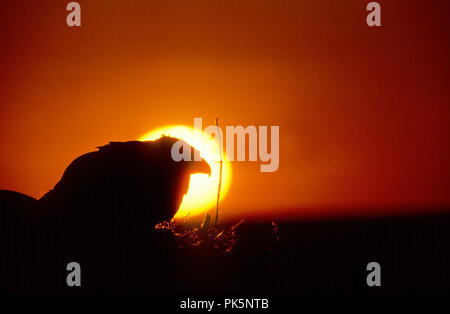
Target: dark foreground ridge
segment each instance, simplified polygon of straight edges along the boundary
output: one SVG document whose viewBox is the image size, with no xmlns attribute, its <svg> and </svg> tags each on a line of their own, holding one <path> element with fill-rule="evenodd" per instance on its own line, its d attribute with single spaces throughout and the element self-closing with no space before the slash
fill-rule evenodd
<svg viewBox="0 0 450 314">
<path fill-rule="evenodd" d="M 405 293 L 450 293 L 450 215 L 448 211 L 434 214 L 381 218 L 347 219 L 332 219 L 298 222 L 242 222 L 234 230 L 233 248 L 229 253 L 220 253 L 220 246 L 216 249 L 205 249 L 206 245 L 185 246 L 176 253 L 183 261 L 181 267 L 174 269 L 175 284 L 165 292 L 188 294 L 230 294 L 253 295 L 300 294 L 304 295 L 322 293 L 328 294 L 343 293 L 356 294 Z M 381 287 L 368 287 L 366 280 L 369 273 L 366 269 L 369 262 L 378 262 L 381 267 Z M 231 230 L 231 225 L 223 230 Z"/>
</svg>

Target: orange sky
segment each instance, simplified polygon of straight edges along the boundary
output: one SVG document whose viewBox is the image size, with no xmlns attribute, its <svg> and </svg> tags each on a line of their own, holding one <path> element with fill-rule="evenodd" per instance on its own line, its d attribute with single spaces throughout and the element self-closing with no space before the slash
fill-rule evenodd
<svg viewBox="0 0 450 314">
<path fill-rule="evenodd" d="M 152 129 L 169 124 L 193 125 L 193 117 L 202 117 L 205 125 L 213 124 L 217 114 L 223 125 L 280 125 L 280 167 L 276 173 L 259 173 L 259 163 L 233 163 L 233 182 L 222 208 L 232 214 L 267 212 L 276 217 L 280 211 L 301 216 L 307 208 L 316 208 L 327 215 L 327 208 L 358 208 L 382 206 L 399 206 L 448 205 L 450 201 L 450 156 L 449 139 L 450 97 L 448 93 L 449 53 L 449 3 L 442 1 L 379 1 L 382 8 L 382 28 L 372 29 L 365 24 L 367 1 L 320 1 L 316 0 L 274 1 L 225 1 L 203 0 L 151 1 L 99 0 L 79 1 L 82 9 L 82 28 L 69 28 L 66 24 L 66 1 L 9 1 L 0 3 L 0 188 L 16 190 L 37 197 L 53 187 L 69 163 L 76 157 L 112 140 L 135 140 Z"/>
</svg>

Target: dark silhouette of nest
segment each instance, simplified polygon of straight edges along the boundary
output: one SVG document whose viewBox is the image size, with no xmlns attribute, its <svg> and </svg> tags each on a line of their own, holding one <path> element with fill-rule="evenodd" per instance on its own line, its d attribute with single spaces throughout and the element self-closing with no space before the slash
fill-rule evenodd
<svg viewBox="0 0 450 314">
<path fill-rule="evenodd" d="M 199 252 L 218 251 L 226 254 L 231 252 L 237 241 L 237 237 L 235 231 L 243 222 L 243 220 L 231 226 L 226 226 L 220 222 L 216 225 L 210 225 L 210 217 L 207 213 L 202 224 L 198 225 L 194 225 L 177 222 L 167 222 L 159 223 L 154 227 L 158 230 L 168 230 L 179 239 L 180 247 L 183 248 L 197 248 Z"/>
<path fill-rule="evenodd" d="M 246 232 L 243 229 L 244 218 L 237 223 L 231 225 L 227 225 L 220 222 L 216 224 L 211 224 L 211 217 L 207 213 L 202 223 L 195 225 L 184 222 L 176 221 L 159 223 L 154 228 L 160 231 L 167 231 L 173 234 L 179 241 L 179 248 L 191 248 L 202 254 L 207 254 L 213 252 L 227 255 L 232 253 L 239 243 L 241 248 L 252 248 L 255 243 L 249 243 L 245 236 Z M 278 227 L 274 221 L 270 225 L 266 225 L 260 232 L 264 235 L 258 239 L 258 242 L 262 241 L 264 246 L 270 251 L 273 252 L 277 249 L 279 241 L 279 232 Z"/>
</svg>

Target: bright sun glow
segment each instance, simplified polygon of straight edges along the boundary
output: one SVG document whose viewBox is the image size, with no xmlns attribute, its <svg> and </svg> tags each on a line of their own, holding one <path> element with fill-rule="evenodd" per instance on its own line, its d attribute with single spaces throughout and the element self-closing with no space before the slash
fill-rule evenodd
<svg viewBox="0 0 450 314">
<path fill-rule="evenodd" d="M 139 139 L 141 141 L 150 141 L 155 140 L 165 135 L 181 139 L 200 151 L 201 155 L 209 164 L 211 168 L 211 175 L 209 178 L 207 174 L 192 174 L 188 192 L 184 197 L 179 210 L 174 218 L 181 218 L 188 215 L 193 216 L 214 208 L 216 204 L 220 172 L 220 153 L 218 141 L 212 137 L 194 128 L 180 125 L 174 125 L 159 128 L 149 132 Z M 223 164 L 222 175 L 222 182 L 220 199 L 223 199 L 229 188 L 231 180 L 231 168 L 230 163 L 226 161 L 225 155 L 222 151 Z M 196 139 L 203 139 L 199 146 Z"/>
</svg>

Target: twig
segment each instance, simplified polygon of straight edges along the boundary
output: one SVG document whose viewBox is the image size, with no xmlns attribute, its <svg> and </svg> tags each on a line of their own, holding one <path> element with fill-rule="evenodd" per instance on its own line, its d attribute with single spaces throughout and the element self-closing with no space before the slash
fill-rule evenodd
<svg viewBox="0 0 450 314">
<path fill-rule="evenodd" d="M 216 123 L 218 135 L 219 143 L 220 164 L 219 182 L 218 187 L 217 199 L 216 208 L 215 227 L 217 226 L 219 213 L 219 202 L 221 189 L 222 177 L 222 167 L 223 163 L 222 154 L 221 139 L 220 134 L 220 130 L 218 122 L 218 117 L 216 117 Z"/>
</svg>

